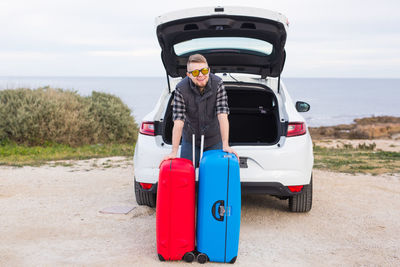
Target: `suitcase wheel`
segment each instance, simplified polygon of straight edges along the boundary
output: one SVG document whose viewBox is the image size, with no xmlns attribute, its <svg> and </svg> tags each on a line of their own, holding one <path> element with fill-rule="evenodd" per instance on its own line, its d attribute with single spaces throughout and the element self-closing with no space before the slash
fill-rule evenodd
<svg viewBox="0 0 400 267">
<path fill-rule="evenodd" d="M 198 263 L 203 264 L 207 262 L 208 258 L 209 257 L 205 254 L 201 253 L 199 253 L 197 257 L 197 259 Z"/>
<path fill-rule="evenodd" d="M 165 260 L 161 254 L 158 254 L 159 260 L 161 261 L 165 261 Z"/>
<path fill-rule="evenodd" d="M 194 261 L 195 257 L 194 253 L 192 252 L 188 252 L 184 254 L 183 259 L 184 261 L 189 263 Z"/>
</svg>

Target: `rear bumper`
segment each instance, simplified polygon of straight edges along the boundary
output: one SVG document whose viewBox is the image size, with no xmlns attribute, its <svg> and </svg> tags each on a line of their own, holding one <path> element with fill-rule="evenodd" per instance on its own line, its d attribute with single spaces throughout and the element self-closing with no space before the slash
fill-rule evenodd
<svg viewBox="0 0 400 267">
<path fill-rule="evenodd" d="M 276 196 L 282 196 L 287 197 L 299 194 L 302 192 L 291 192 L 287 187 L 280 183 L 276 182 L 241 182 L 241 191 L 242 193 L 253 194 L 264 194 Z M 155 194 L 157 193 L 158 183 L 156 183 L 149 189 L 144 189 L 138 184 L 137 183 L 137 188 L 142 191 L 151 192 Z M 196 193 L 197 191 L 198 181 L 197 183 L 196 181 Z"/>
<path fill-rule="evenodd" d="M 276 196 L 291 196 L 296 195 L 301 193 L 301 191 L 299 192 L 291 192 L 287 187 L 280 183 L 276 182 L 242 182 L 241 185 L 242 193 L 257 194 L 266 194 Z"/>
</svg>

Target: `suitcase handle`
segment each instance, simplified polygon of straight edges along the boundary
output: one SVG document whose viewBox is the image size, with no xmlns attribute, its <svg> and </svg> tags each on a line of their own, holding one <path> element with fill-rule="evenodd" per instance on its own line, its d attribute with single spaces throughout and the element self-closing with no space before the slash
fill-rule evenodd
<svg viewBox="0 0 400 267">
<path fill-rule="evenodd" d="M 195 168 L 196 170 L 195 159 L 195 134 L 192 134 L 192 159 L 193 165 Z M 199 164 L 201 160 L 203 155 L 204 145 L 204 135 L 205 134 L 201 135 L 201 142 L 200 149 L 200 153 Z"/>
<path fill-rule="evenodd" d="M 218 221 L 223 221 L 224 219 L 225 208 L 224 207 L 224 200 L 219 200 L 214 203 L 212 207 L 212 211 L 211 211 L 214 218 Z M 220 205 L 218 208 L 218 213 L 220 217 L 218 218 L 217 219 L 216 212 L 216 208 L 217 204 L 221 204 Z"/>
</svg>

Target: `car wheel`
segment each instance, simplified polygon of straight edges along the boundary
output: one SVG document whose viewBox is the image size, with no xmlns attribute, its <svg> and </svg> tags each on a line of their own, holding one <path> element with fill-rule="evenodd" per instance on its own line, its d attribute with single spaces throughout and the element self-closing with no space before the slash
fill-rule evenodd
<svg viewBox="0 0 400 267">
<path fill-rule="evenodd" d="M 150 191 L 143 190 L 140 186 L 139 182 L 136 182 L 135 180 L 135 190 L 136 202 L 140 205 L 145 205 L 151 207 L 156 207 L 156 193 L 154 193 Z"/>
<path fill-rule="evenodd" d="M 313 194 L 312 185 L 312 178 L 311 176 L 310 184 L 304 186 L 303 189 L 300 194 L 299 194 L 289 197 L 289 208 L 291 212 L 307 212 L 311 210 L 312 204 L 312 192 Z"/>
</svg>

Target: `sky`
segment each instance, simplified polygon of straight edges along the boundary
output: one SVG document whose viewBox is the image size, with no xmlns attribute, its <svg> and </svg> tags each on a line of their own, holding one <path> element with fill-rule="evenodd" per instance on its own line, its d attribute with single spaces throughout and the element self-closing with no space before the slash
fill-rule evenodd
<svg viewBox="0 0 400 267">
<path fill-rule="evenodd" d="M 302 1 L 290 0 L 271 1 L 267 0 L 186 1 L 88 0 L 0 0 L 0 76 L 165 76 L 165 71 L 160 58 L 160 50 L 155 32 L 155 17 L 164 13 L 181 9 L 205 6 L 247 6 L 268 9 L 282 13 L 287 17 L 290 23 L 286 45 L 287 57 L 282 77 L 349 77 L 372 78 L 400 78 L 400 1 L 396 0 L 373 1 L 369 0 L 306 0 Z"/>
</svg>

